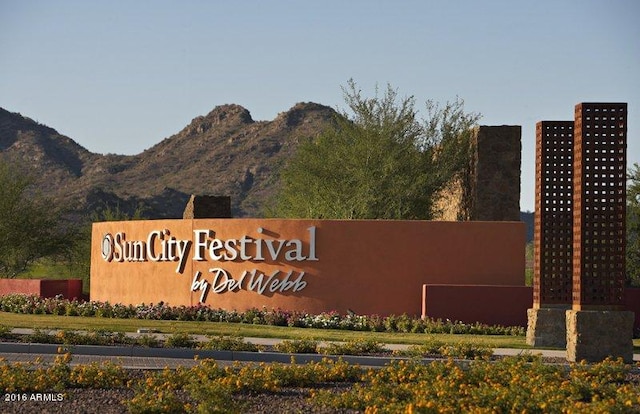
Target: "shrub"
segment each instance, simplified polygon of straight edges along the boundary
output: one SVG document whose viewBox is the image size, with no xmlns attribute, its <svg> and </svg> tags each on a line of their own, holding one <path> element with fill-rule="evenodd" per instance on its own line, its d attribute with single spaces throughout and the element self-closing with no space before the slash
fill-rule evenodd
<svg viewBox="0 0 640 414">
<path fill-rule="evenodd" d="M 288 326 L 289 320 L 292 316 L 292 313 L 278 309 L 270 311 L 264 311 L 264 323 L 268 325 L 275 326 Z"/>
<path fill-rule="evenodd" d="M 21 341 L 25 343 L 32 343 L 55 344 L 62 344 L 62 340 L 58 337 L 56 335 L 52 335 L 40 329 L 36 328 L 29 334 L 22 336 Z"/>
<path fill-rule="evenodd" d="M 90 337 L 82 333 L 77 333 L 73 331 L 61 330 L 54 335 L 58 342 L 65 345 L 84 345 L 93 344 Z"/>
<path fill-rule="evenodd" d="M 382 344 L 372 340 L 358 339 L 360 340 L 354 340 L 342 343 L 330 343 L 325 347 L 319 348 L 318 352 L 323 354 L 336 355 L 354 355 L 377 354 L 388 352 L 388 350 L 384 348 Z"/>
<path fill-rule="evenodd" d="M 197 401 L 196 412 L 201 414 L 220 413 L 232 413 L 243 412 L 240 408 L 240 404 L 233 400 L 232 386 L 227 383 L 223 383 L 220 381 L 205 381 L 207 382 L 197 383 L 191 382 L 186 389 L 194 400 Z"/>
<path fill-rule="evenodd" d="M 473 361 L 464 369 L 452 360 L 440 361 L 424 364 L 412 361 L 400 361 L 378 370 L 368 370 L 363 377 L 363 382 L 340 394 L 326 390 L 316 391 L 312 397 L 316 403 L 330 408 L 382 413 L 413 412 L 637 412 L 640 408 L 640 385 L 626 382 L 628 368 L 620 361 L 607 360 L 598 364 L 575 364 L 568 370 L 562 366 L 544 364 L 540 359 L 510 357 L 494 363 L 486 361 Z"/>
<path fill-rule="evenodd" d="M 395 351 L 393 355 L 402 356 L 406 356 L 423 358 L 428 357 L 444 357 L 468 359 L 481 359 L 488 360 L 493 354 L 493 349 L 485 345 L 469 343 L 455 343 L 451 344 L 435 339 L 431 338 L 423 344 L 410 346 L 407 350 Z"/>
<path fill-rule="evenodd" d="M 160 342 L 156 336 L 147 334 L 143 334 L 138 336 L 135 338 L 135 344 L 140 346 L 152 348 L 160 346 Z"/>
<path fill-rule="evenodd" d="M 128 318 L 158 320 L 204 321 L 238 323 L 262 324 L 308 328 L 331 329 L 343 329 L 359 331 L 370 331 L 471 334 L 510 335 L 522 336 L 526 333 L 523 327 L 488 326 L 483 324 L 467 324 L 457 321 L 414 318 L 406 315 L 382 317 L 378 315 L 358 315 L 351 313 L 342 315 L 334 311 L 313 315 L 295 311 L 271 310 L 254 308 L 243 312 L 214 309 L 200 305 L 171 307 L 165 303 L 132 305 L 112 304 L 105 302 L 82 302 L 65 300 L 60 297 L 44 299 L 33 295 L 11 294 L 0 298 L 0 311 L 29 314 L 47 314 L 77 316 L 91 316 L 113 318 Z"/>
<path fill-rule="evenodd" d="M 129 345 L 135 343 L 135 339 L 128 337 L 124 332 L 114 332 L 103 330 L 97 330 L 86 333 L 90 344 L 95 345 Z"/>
<path fill-rule="evenodd" d="M 122 367 L 111 362 L 107 361 L 100 363 L 92 363 L 84 365 L 79 365 L 72 368 L 69 375 L 69 386 L 76 388 L 100 388 L 104 389 L 124 386 L 126 382 L 126 373 Z"/>
<path fill-rule="evenodd" d="M 263 349 L 259 346 L 249 342 L 245 342 L 243 338 L 238 336 L 225 336 L 221 335 L 216 337 L 208 337 L 207 341 L 199 345 L 200 350 L 201 349 L 223 351 L 240 351 L 257 352 Z"/>
<path fill-rule="evenodd" d="M 469 343 L 456 343 L 440 346 L 440 354 L 445 357 L 469 359 L 489 359 L 493 354 L 493 350 L 486 346 Z"/>
<path fill-rule="evenodd" d="M 242 323 L 255 324 L 261 325 L 265 324 L 264 312 L 259 310 L 255 307 L 244 312 L 240 317 Z"/>
<path fill-rule="evenodd" d="M 12 333 L 12 328 L 8 327 L 9 326 L 0 325 L 0 340 L 5 339 L 9 340 L 14 339 L 18 336 Z"/>
<path fill-rule="evenodd" d="M 307 339 L 303 339 L 301 340 L 286 340 L 274 345 L 274 349 L 279 352 L 288 353 L 302 353 L 313 354 L 317 353 L 318 341 Z"/>
<path fill-rule="evenodd" d="M 175 333 L 166 337 L 165 342 L 165 346 L 169 347 L 188 348 L 196 348 L 196 342 L 192 336 L 186 333 Z"/>
<path fill-rule="evenodd" d="M 172 370 L 166 369 L 158 373 L 146 373 L 142 380 L 133 380 L 129 381 L 128 386 L 134 390 L 134 396 L 130 399 L 123 402 L 130 413 L 177 413 L 182 413 L 190 411 L 188 406 L 181 402 L 176 394 L 175 390 L 184 388 L 188 382 L 185 374 L 185 370 Z"/>
<path fill-rule="evenodd" d="M 413 345 L 409 347 L 405 350 L 394 351 L 393 354 L 399 356 L 420 357 L 418 358 L 433 357 L 437 357 L 442 356 L 441 349 L 447 344 L 442 341 L 430 338 L 424 343 L 420 345 Z"/>
<path fill-rule="evenodd" d="M 240 393 L 281 393 L 284 387 L 320 387 L 311 391 L 311 401 L 325 408 L 318 411 L 350 411 L 377 413 L 422 412 L 640 412 L 640 386 L 636 375 L 629 376 L 630 367 L 621 360 L 609 359 L 597 364 L 576 363 L 569 366 L 546 364 L 538 357 L 530 356 L 505 358 L 496 362 L 477 360 L 462 365 L 451 359 L 422 364 L 416 361 L 397 361 L 378 369 L 363 369 L 340 360 L 336 361 L 325 359 L 321 362 L 297 365 L 293 359 L 291 364 L 236 364 L 222 368 L 213 360 L 203 360 L 193 367 L 145 373 L 143 377 L 131 375 L 116 364 L 109 363 L 69 366 L 71 354 L 58 355 L 52 365 L 45 365 L 38 361 L 27 364 L 0 362 L 0 389 L 7 393 L 37 392 L 75 388 L 108 388 L 125 386 L 133 391 L 133 397 L 123 402 L 131 413 L 242 412 L 242 407 L 235 402 L 234 395 Z M 332 387 L 326 387 L 327 383 L 348 383 L 339 393 Z"/>
</svg>

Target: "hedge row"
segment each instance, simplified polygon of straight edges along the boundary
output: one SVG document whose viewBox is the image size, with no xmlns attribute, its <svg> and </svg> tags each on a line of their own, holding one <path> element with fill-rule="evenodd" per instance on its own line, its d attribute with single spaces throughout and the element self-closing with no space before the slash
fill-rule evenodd
<svg viewBox="0 0 640 414">
<path fill-rule="evenodd" d="M 328 312 L 315 315 L 302 312 L 277 309 L 252 309 L 242 312 L 232 310 L 216 309 L 201 305 L 191 306 L 170 306 L 166 303 L 130 305 L 114 304 L 107 302 L 69 300 L 60 297 L 44 298 L 34 295 L 10 294 L 0 298 L 0 311 L 23 314 L 43 314 L 130 319 L 226 322 L 265 325 L 328 329 L 338 329 L 360 331 L 394 332 L 469 334 L 506 335 L 525 335 L 525 329 L 520 327 L 491 326 L 479 323 L 471 324 L 448 320 L 411 317 L 405 314 L 397 316 L 363 315 L 349 314 L 343 315 L 336 312 Z"/>
</svg>

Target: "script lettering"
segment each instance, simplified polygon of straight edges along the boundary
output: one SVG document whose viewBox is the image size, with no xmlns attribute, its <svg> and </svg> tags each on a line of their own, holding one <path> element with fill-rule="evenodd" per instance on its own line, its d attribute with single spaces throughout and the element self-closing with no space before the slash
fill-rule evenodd
<svg viewBox="0 0 640 414">
<path fill-rule="evenodd" d="M 209 290 L 209 283 L 205 280 L 200 280 L 201 272 L 197 271 L 192 281 L 191 290 L 192 292 L 201 291 L 200 299 L 200 303 L 204 303 Z"/>
</svg>

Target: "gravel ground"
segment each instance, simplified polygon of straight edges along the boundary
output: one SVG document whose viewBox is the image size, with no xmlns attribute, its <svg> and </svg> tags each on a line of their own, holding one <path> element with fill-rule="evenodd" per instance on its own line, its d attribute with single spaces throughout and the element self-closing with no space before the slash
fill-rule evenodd
<svg viewBox="0 0 640 414">
<path fill-rule="evenodd" d="M 54 400 L 61 399 L 63 401 L 30 401 L 0 402 L 0 414 L 21 414 L 28 413 L 51 414 L 118 414 L 127 412 L 126 406 L 122 404 L 123 400 L 132 398 L 134 391 L 124 388 L 116 389 L 75 389 L 67 390 L 63 395 L 58 393 L 26 394 L 27 399 L 40 397 L 44 398 L 48 396 Z M 279 393 L 257 394 L 245 394 L 237 396 L 237 401 L 240 405 L 242 413 L 252 414 L 263 413 L 275 414 L 296 413 L 324 414 L 335 413 L 357 413 L 357 411 L 328 409 L 314 405 L 308 401 L 310 389 L 298 388 L 288 388 Z"/>
</svg>

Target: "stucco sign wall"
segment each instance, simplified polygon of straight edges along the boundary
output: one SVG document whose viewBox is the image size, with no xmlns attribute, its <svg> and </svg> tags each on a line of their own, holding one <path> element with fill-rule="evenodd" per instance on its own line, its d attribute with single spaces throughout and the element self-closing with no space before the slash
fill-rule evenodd
<svg viewBox="0 0 640 414">
<path fill-rule="evenodd" d="M 421 313 L 421 285 L 428 283 L 506 285 L 522 285 L 524 281 L 524 223 L 510 222 L 351 221 L 253 219 L 196 219 L 192 220 L 158 220 L 97 223 L 93 225 L 91 280 L 91 299 L 128 304 L 165 302 L 171 305 L 194 305 L 199 303 L 218 308 L 245 310 L 254 307 L 278 308 L 316 313 L 333 310 L 344 312 L 350 310 L 362 314 Z"/>
</svg>

